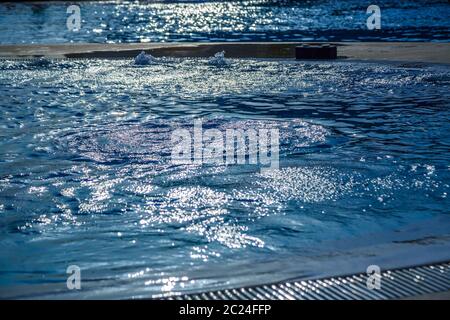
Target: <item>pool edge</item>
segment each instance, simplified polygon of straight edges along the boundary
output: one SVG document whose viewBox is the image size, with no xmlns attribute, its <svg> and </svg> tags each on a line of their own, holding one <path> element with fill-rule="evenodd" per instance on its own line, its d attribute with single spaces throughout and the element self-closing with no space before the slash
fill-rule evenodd
<svg viewBox="0 0 450 320">
<path fill-rule="evenodd" d="M 183 42 L 174 42 L 172 43 L 146 43 L 124 44 L 96 44 L 92 43 L 64 44 L 0 45 L 0 57 L 5 58 L 49 57 L 62 58 L 129 58 L 134 57 L 143 50 L 155 56 L 182 57 L 209 57 L 219 51 L 225 51 L 228 58 L 276 58 L 287 59 L 295 57 L 295 47 L 302 44 L 307 44 L 312 42 L 217 42 L 213 43 Z M 338 60 L 388 61 L 396 62 L 450 64 L 450 43 L 424 42 L 326 42 L 338 46 Z"/>
</svg>

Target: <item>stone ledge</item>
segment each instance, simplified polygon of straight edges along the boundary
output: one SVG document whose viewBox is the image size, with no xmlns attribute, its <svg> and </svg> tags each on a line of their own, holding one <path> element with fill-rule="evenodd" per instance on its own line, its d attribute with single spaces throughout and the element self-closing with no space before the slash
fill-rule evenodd
<svg viewBox="0 0 450 320">
<path fill-rule="evenodd" d="M 134 57 L 143 50 L 155 56 L 186 57 L 208 57 L 219 51 L 224 50 L 228 58 L 279 58 L 286 59 L 295 57 L 295 47 L 309 42 L 222 42 L 220 43 L 174 43 L 120 44 L 63 44 L 41 45 L 36 44 L 30 45 L 0 45 L 0 57 L 21 58 L 47 56 L 45 57 L 72 58 L 129 58 Z M 450 64 L 450 43 L 411 42 L 330 42 L 338 47 L 338 59 L 385 61 L 413 62 Z"/>
</svg>

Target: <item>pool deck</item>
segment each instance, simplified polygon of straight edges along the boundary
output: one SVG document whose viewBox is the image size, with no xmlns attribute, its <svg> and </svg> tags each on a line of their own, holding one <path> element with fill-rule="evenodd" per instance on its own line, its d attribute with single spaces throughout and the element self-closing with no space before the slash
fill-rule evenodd
<svg viewBox="0 0 450 320">
<path fill-rule="evenodd" d="M 309 42 L 223 42 L 221 43 L 168 43 L 104 44 L 61 44 L 43 45 L 39 44 L 27 45 L 0 45 L 0 57 L 7 58 L 26 58 L 42 56 L 60 58 L 128 58 L 134 57 L 143 50 L 155 56 L 182 57 L 208 57 L 219 51 L 224 50 L 228 58 L 274 58 L 285 59 L 294 58 L 295 46 Z M 326 42 L 337 45 L 338 49 L 338 59 L 345 60 L 384 61 L 416 63 L 427 63 L 450 64 L 450 43 L 416 42 Z"/>
</svg>

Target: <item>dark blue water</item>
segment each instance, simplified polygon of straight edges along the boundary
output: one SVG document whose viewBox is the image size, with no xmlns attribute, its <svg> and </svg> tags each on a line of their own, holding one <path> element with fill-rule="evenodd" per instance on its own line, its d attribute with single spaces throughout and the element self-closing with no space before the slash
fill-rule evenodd
<svg viewBox="0 0 450 320">
<path fill-rule="evenodd" d="M 415 66 L 360 63 L 311 63 L 246 60 L 230 60 L 230 65 L 219 67 L 208 64 L 206 60 L 166 60 L 160 64 L 138 67 L 128 60 L 38 61 L 0 61 L 0 266 L 0 295 L 4 297 L 115 298 L 148 297 L 160 294 L 272 281 L 294 277 L 346 272 L 348 265 L 330 263 L 338 259 L 354 266 L 368 257 L 384 268 L 390 265 L 429 259 L 448 258 L 448 251 L 435 249 L 444 242 L 449 233 L 450 151 L 450 68 L 441 66 Z M 180 128 L 191 130 L 194 118 L 203 118 L 204 127 L 224 131 L 228 128 L 278 128 L 280 135 L 280 170 L 262 173 L 259 165 L 175 165 L 170 161 L 171 133 Z M 82 270 L 82 291 L 66 290 L 66 267 L 77 264 Z M 406 227 L 415 235 L 403 243 Z M 428 240 L 410 249 L 416 238 Z M 366 245 L 371 240 L 371 250 L 356 247 Z M 408 249 L 401 256 L 396 250 Z"/>
<path fill-rule="evenodd" d="M 450 38 L 450 5 L 448 1 L 410 0 L 405 1 L 381 0 L 375 3 L 358 0 L 344 1 L 273 1 L 257 0 L 253 1 L 196 1 L 120 2 L 80 2 L 81 28 L 78 32 L 69 31 L 66 25 L 68 3 L 0 4 L 0 44 L 25 43 L 56 43 L 79 42 L 114 43 L 162 42 L 179 41 L 264 41 L 435 41 L 448 42 Z M 370 4 L 377 4 L 381 10 L 381 30 L 367 30 L 366 21 L 370 14 L 365 13 Z"/>
</svg>

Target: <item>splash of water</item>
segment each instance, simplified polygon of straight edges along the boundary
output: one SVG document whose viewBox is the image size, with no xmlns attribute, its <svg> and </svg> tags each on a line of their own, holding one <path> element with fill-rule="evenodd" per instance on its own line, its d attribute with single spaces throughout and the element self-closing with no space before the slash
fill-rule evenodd
<svg viewBox="0 0 450 320">
<path fill-rule="evenodd" d="M 153 64 L 157 62 L 157 58 L 154 57 L 150 54 L 146 54 L 145 51 L 142 51 L 139 55 L 135 57 L 134 64 L 137 65 L 148 65 Z"/>
<path fill-rule="evenodd" d="M 222 52 L 217 52 L 214 56 L 209 59 L 208 62 L 210 65 L 223 66 L 229 65 L 230 63 L 225 57 L 225 51 L 220 51 Z"/>
</svg>

